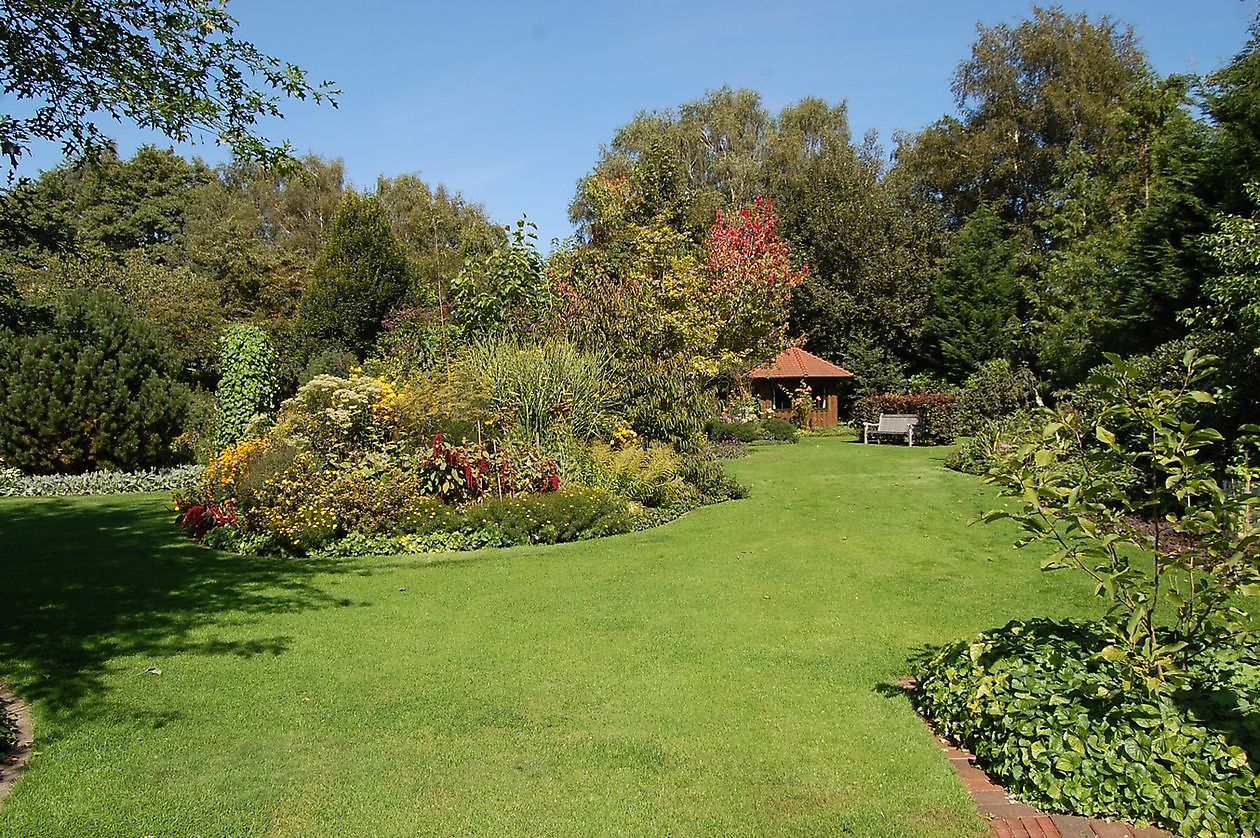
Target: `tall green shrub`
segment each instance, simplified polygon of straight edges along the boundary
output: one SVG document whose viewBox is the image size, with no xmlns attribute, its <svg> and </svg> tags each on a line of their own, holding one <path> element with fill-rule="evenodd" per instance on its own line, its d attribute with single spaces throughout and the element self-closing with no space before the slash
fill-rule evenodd
<svg viewBox="0 0 1260 838">
<path fill-rule="evenodd" d="M 278 391 L 274 352 L 270 341 L 264 330 L 249 324 L 237 324 L 228 328 L 221 337 L 219 343 L 221 376 L 216 392 L 217 425 L 216 444 L 221 449 L 240 439 L 253 416 L 273 410 Z"/>
<path fill-rule="evenodd" d="M 958 432 L 963 435 L 973 435 L 991 421 L 997 420 L 1022 410 L 1028 410 L 1036 406 L 1038 382 L 1034 374 L 1026 367 L 1013 368 L 1008 360 L 999 358 L 982 363 L 966 380 L 958 396 Z"/>
<path fill-rule="evenodd" d="M 706 380 L 691 371 L 686 358 L 679 356 L 656 358 L 645 356 L 618 359 L 613 370 L 621 411 L 629 421 L 633 429 L 642 439 L 670 443 L 681 452 L 696 450 L 707 421 L 720 413 L 720 407 L 714 394 L 708 389 Z"/>
<path fill-rule="evenodd" d="M 377 200 L 349 192 L 344 197 L 326 241 L 315 262 L 313 280 L 303 293 L 299 306 L 299 327 L 310 344 L 308 357 L 323 348 L 350 351 L 361 359 L 368 353 L 382 327 L 382 321 L 408 290 L 410 283 L 410 270 L 405 252 L 393 233 L 384 209 Z"/>
<path fill-rule="evenodd" d="M 189 400 L 188 390 L 174 380 L 178 373 L 169 350 L 148 325 L 135 319 L 116 296 L 75 292 L 67 295 L 45 328 L 25 334 L 0 330 L 0 381 L 5 382 L 0 398 L 0 460 L 31 473 L 78 473 L 103 468 L 130 470 L 163 465 L 172 460 L 171 440 L 180 432 Z"/>
<path fill-rule="evenodd" d="M 1051 549 L 1042 569 L 1073 568 L 1089 576 L 1110 608 L 1104 623 L 1112 638 L 1101 656 L 1124 667 L 1128 687 L 1154 691 L 1165 683 L 1182 684 L 1193 649 L 1207 647 L 1223 638 L 1254 638 L 1256 601 L 1260 594 L 1259 532 L 1254 512 L 1260 498 L 1245 492 L 1230 492 L 1220 480 L 1213 449 L 1224 441 L 1221 432 L 1196 423 L 1198 407 L 1211 404 L 1214 397 L 1194 386 L 1210 374 L 1209 360 L 1189 351 L 1184 355 L 1180 373 L 1152 390 L 1142 379 L 1141 369 L 1113 355 L 1092 380 L 1102 408 L 1088 420 L 1070 406 L 1043 412 L 1040 436 L 1009 448 L 986 478 L 1015 503 L 985 514 L 985 520 L 1012 519 L 1025 533 L 1016 546 L 1039 543 Z M 1258 481 L 1256 428 L 1251 427 L 1240 442 L 1231 471 L 1240 486 L 1253 486 Z"/>
<path fill-rule="evenodd" d="M 529 332 L 538 321 L 538 313 L 545 305 L 548 294 L 548 282 L 543 270 L 543 260 L 535 245 L 535 226 L 522 218 L 516 222 L 515 228 L 505 228 L 509 239 L 506 245 L 497 247 L 484 258 L 468 257 L 462 270 L 451 283 L 454 321 L 468 339 L 491 333 L 505 331 L 519 334 Z"/>
</svg>

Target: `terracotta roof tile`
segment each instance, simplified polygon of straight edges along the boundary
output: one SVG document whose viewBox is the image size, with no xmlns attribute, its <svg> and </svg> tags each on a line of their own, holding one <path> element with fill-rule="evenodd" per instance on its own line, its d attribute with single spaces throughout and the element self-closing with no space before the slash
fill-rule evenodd
<svg viewBox="0 0 1260 838">
<path fill-rule="evenodd" d="M 749 378 L 760 379 L 842 378 L 853 377 L 853 373 L 797 347 L 792 347 L 780 354 L 770 366 L 754 368 L 749 374 Z"/>
</svg>

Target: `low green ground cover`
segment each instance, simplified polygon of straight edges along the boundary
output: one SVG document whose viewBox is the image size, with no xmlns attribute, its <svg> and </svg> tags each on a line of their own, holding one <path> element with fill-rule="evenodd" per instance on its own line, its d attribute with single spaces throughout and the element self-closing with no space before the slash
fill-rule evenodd
<svg viewBox="0 0 1260 838">
<path fill-rule="evenodd" d="M 857 445 L 838 439 L 806 439 L 797 445 L 760 449 L 726 467 L 752 490 L 745 500 L 702 508 L 665 527 L 595 541 L 442 556 L 287 560 L 229 555 L 201 548 L 175 531 L 165 496 L 0 500 L 0 567 L 7 591 L 0 612 L 0 679 L 33 703 L 37 744 L 30 770 L 0 811 L 0 835 L 705 834 L 985 835 L 985 826 L 906 698 L 891 686 L 912 652 L 1029 615 L 1096 617 L 1089 590 L 1073 577 L 1044 574 L 1010 548 L 1014 527 L 965 523 L 995 500 L 975 479 L 942 468 L 943 449 Z"/>
</svg>

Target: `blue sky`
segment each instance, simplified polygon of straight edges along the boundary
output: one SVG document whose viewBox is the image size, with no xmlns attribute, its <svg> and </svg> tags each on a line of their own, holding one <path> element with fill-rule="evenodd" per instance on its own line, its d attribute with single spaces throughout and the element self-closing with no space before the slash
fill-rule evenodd
<svg viewBox="0 0 1260 838">
<path fill-rule="evenodd" d="M 978 23 L 1013 22 L 1028 15 L 1030 6 L 1013 2 L 874 0 L 706 2 L 547 3 L 284 0 L 237 0 L 228 7 L 240 22 L 239 34 L 269 53 L 304 66 L 315 80 L 333 79 L 342 90 L 339 110 L 290 102 L 285 121 L 263 126 L 268 137 L 290 139 L 298 151 L 343 158 L 352 183 L 369 188 L 379 174 L 415 173 L 483 204 L 495 220 L 505 224 L 525 213 L 538 224 L 542 243 L 571 233 L 566 214 L 577 180 L 590 171 L 603 144 L 638 111 L 669 108 L 723 85 L 756 89 L 772 112 L 807 95 L 847 104 L 855 137 L 874 129 L 885 143 L 896 129 L 915 130 L 954 110 L 949 84 L 953 70 L 968 54 Z M 1117 0 L 1091 3 L 1063 2 L 1063 8 L 1131 23 L 1159 73 L 1208 72 L 1224 64 L 1243 46 L 1258 0 Z M 181 150 L 217 163 L 225 157 L 211 140 Z M 120 126 L 115 133 L 125 155 L 148 138 Z M 38 152 L 25 173 L 57 163 L 54 149 Z"/>
</svg>

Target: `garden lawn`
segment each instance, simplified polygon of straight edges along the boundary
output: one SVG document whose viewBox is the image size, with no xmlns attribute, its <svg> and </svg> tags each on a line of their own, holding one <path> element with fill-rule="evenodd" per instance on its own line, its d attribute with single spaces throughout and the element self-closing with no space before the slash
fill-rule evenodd
<svg viewBox="0 0 1260 838">
<path fill-rule="evenodd" d="M 943 469 L 944 450 L 822 439 L 759 449 L 729 468 L 751 487 L 751 498 L 702 509 L 657 530 L 586 543 L 463 554 L 320 561 L 241 558 L 198 548 L 177 534 L 162 496 L 0 501 L 0 680 L 32 702 L 38 743 L 30 768 L 0 811 L 0 836 L 170 836 L 495 834 L 724 834 L 985 835 L 985 826 L 927 731 L 891 681 L 907 673 L 906 657 L 922 646 L 966 636 L 1016 617 L 1097 614 L 1090 592 L 1071 576 L 1041 574 L 1036 557 L 1011 550 L 1012 527 L 966 523 L 996 500 L 976 479 Z"/>
</svg>

